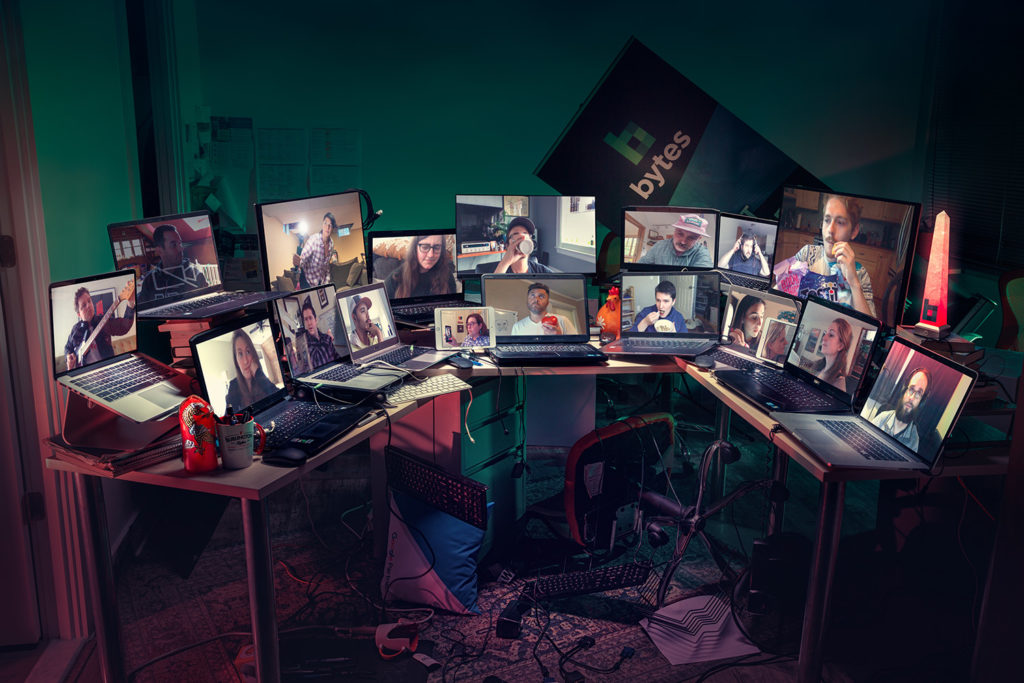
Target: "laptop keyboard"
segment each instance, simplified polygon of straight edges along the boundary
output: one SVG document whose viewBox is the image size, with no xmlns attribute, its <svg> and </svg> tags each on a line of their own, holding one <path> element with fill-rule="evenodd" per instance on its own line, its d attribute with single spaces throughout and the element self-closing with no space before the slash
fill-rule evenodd
<svg viewBox="0 0 1024 683">
<path fill-rule="evenodd" d="M 523 354 L 530 355 L 534 354 L 555 353 L 563 355 L 571 354 L 578 355 L 592 355 L 597 352 L 592 346 L 585 344 L 505 344 L 496 346 L 496 350 L 505 354 Z"/>
<path fill-rule="evenodd" d="M 157 310 L 168 313 L 186 313 L 213 305 L 251 297 L 254 293 L 241 291 L 233 291 L 231 292 L 221 292 L 198 298 L 167 305 L 159 306 L 152 310 Z"/>
<path fill-rule="evenodd" d="M 730 284 L 760 291 L 767 291 L 768 287 L 768 281 L 763 279 L 757 279 L 746 275 L 736 274 L 730 271 L 722 271 L 722 282 L 725 284 Z"/>
<path fill-rule="evenodd" d="M 325 380 L 341 382 L 349 380 L 365 372 L 365 368 L 361 368 L 350 364 L 339 364 L 313 375 L 309 379 L 318 380 Z"/>
<path fill-rule="evenodd" d="M 297 401 L 289 403 L 287 408 L 276 415 L 270 420 L 273 424 L 272 431 L 269 424 L 262 424 L 267 431 L 267 439 L 266 450 L 273 450 L 284 446 L 291 437 L 301 432 L 318 419 L 329 413 L 344 408 L 341 405 L 322 403 L 318 405 L 314 402 Z"/>
<path fill-rule="evenodd" d="M 84 392 L 93 394 L 101 399 L 111 402 L 130 394 L 157 384 L 174 375 L 174 371 L 162 366 L 154 365 L 139 357 L 133 356 L 125 361 L 82 375 L 69 382 Z"/>
<path fill-rule="evenodd" d="M 427 303 L 398 305 L 393 306 L 392 310 L 395 315 L 402 318 L 413 319 L 433 319 L 434 310 L 438 308 L 461 308 L 471 306 L 462 300 L 452 300 Z"/>
<path fill-rule="evenodd" d="M 754 373 L 753 377 L 759 385 L 771 391 L 765 393 L 774 393 L 780 401 L 788 403 L 794 408 L 803 409 L 825 408 L 832 405 L 832 401 L 825 398 L 814 389 L 795 379 L 780 372 L 764 371 Z"/>
<path fill-rule="evenodd" d="M 860 425 L 854 422 L 842 420 L 828 420 L 822 419 L 818 422 L 832 433 L 847 443 L 868 459 L 884 461 L 907 461 L 902 453 L 883 442 Z"/>
<path fill-rule="evenodd" d="M 417 347 L 401 346 L 389 352 L 373 359 L 373 362 L 381 361 L 393 365 L 400 365 L 416 357 L 432 350 L 430 347 Z"/>
<path fill-rule="evenodd" d="M 708 352 L 704 355 L 714 361 L 734 368 L 751 371 L 763 366 L 761 364 L 731 353 L 728 353 L 717 348 Z"/>
<path fill-rule="evenodd" d="M 673 350 L 678 351 L 695 351 L 708 346 L 709 340 L 705 339 L 660 339 L 652 336 L 650 339 L 646 338 L 629 337 L 623 340 L 622 346 L 624 350 L 648 349 L 652 348 Z"/>
</svg>

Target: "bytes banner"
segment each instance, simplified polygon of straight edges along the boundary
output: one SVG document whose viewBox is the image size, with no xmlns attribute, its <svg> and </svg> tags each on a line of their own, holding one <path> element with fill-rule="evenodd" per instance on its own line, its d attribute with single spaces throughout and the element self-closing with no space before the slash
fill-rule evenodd
<svg viewBox="0 0 1024 683">
<path fill-rule="evenodd" d="M 631 39 L 597 88 L 537 169 L 536 175 L 564 195 L 597 195 L 597 219 L 614 231 L 621 229 L 621 207 L 636 205 L 703 207 L 773 218 L 781 205 L 781 185 L 825 186 L 635 38 Z"/>
</svg>

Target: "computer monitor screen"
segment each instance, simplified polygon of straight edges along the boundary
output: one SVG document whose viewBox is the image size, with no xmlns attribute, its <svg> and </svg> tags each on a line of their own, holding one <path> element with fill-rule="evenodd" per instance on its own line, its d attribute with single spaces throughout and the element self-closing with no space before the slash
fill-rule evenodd
<svg viewBox="0 0 1024 683">
<path fill-rule="evenodd" d="M 391 344 L 397 344 L 397 330 L 384 288 L 383 283 L 372 283 L 365 286 L 351 289 L 339 294 L 338 301 L 344 328 L 347 332 L 347 340 L 353 362 L 358 364 L 361 360 Z"/>
<path fill-rule="evenodd" d="M 334 361 L 348 356 L 348 347 L 337 302 L 335 288 L 330 284 L 306 290 L 302 290 L 288 296 L 275 300 L 274 305 L 281 331 L 281 338 L 292 375 L 297 377 L 314 371 Z"/>
<path fill-rule="evenodd" d="M 552 274 L 548 275 L 492 275 L 482 278 L 483 304 L 494 308 L 496 319 L 507 321 L 496 334 L 498 343 L 510 343 L 527 339 L 537 341 L 586 341 L 589 337 L 589 331 L 586 306 L 587 302 L 585 277 L 581 276 Z"/>
<path fill-rule="evenodd" d="M 595 198 L 591 196 L 464 195 L 457 195 L 456 203 L 457 272 L 461 275 L 496 273 L 596 273 L 596 221 Z"/>
<path fill-rule="evenodd" d="M 905 296 L 911 248 L 915 244 L 920 214 L 920 204 L 790 187 L 784 187 L 772 285 L 777 289 L 802 298 L 811 292 L 822 298 L 844 304 L 894 327 L 900 322 Z"/>
<path fill-rule="evenodd" d="M 723 273 L 723 279 L 727 280 L 731 274 L 747 275 L 763 278 L 770 278 L 779 224 L 775 221 L 749 216 L 721 213 L 719 219 L 719 225 L 716 261 L 717 266 Z"/>
<path fill-rule="evenodd" d="M 264 314 L 227 327 L 219 334 L 212 330 L 204 339 L 194 344 L 195 359 L 207 398 L 216 415 L 224 415 L 229 404 L 234 412 L 240 412 L 249 407 L 258 411 L 257 404 L 283 394 L 285 385 L 268 316 Z"/>
<path fill-rule="evenodd" d="M 760 291 L 734 285 L 727 296 L 722 325 L 723 335 L 729 338 L 731 349 L 759 357 L 776 365 L 782 366 L 794 336 L 801 309 L 801 301 L 785 295 Z"/>
<path fill-rule="evenodd" d="M 69 371 L 99 363 L 115 356 L 133 352 L 137 349 L 137 334 L 134 304 L 136 293 L 136 278 L 130 270 L 50 284 L 51 337 L 54 345 L 53 352 L 55 378 Z"/>
<path fill-rule="evenodd" d="M 720 306 L 719 275 L 715 271 L 685 273 L 673 272 L 651 273 L 623 273 L 621 280 L 621 331 L 623 335 L 656 333 L 678 335 L 696 335 L 718 337 L 720 332 Z"/>
<path fill-rule="evenodd" d="M 389 299 L 394 302 L 414 299 L 440 297 L 462 292 L 461 282 L 455 278 L 455 230 L 382 231 L 374 230 L 369 233 L 369 261 L 371 282 L 384 282 Z"/>
<path fill-rule="evenodd" d="M 365 264 L 360 195 L 354 190 L 345 193 L 257 204 L 256 208 L 265 286 L 271 291 L 289 291 L 327 284 L 342 288 L 365 283 Z"/>
<path fill-rule="evenodd" d="M 624 207 L 622 214 L 623 237 L 622 270 L 663 270 L 689 268 L 713 268 L 719 217 L 717 211 L 705 208 L 671 207 L 634 207 Z"/>
</svg>

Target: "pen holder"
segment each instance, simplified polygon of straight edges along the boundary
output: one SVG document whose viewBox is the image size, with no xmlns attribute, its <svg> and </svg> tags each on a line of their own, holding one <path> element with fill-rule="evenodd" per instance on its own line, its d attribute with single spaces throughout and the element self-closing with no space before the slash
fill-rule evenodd
<svg viewBox="0 0 1024 683">
<path fill-rule="evenodd" d="M 266 441 L 266 435 L 263 427 L 250 418 L 248 421 L 235 424 L 217 424 L 217 435 L 222 464 L 225 469 L 241 469 L 251 465 L 255 454 L 262 454 Z M 258 446 L 256 443 L 258 436 Z"/>
</svg>

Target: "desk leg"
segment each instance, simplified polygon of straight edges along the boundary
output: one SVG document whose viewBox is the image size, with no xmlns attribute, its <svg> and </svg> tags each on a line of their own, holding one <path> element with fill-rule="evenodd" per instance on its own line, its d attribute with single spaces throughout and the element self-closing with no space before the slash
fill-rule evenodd
<svg viewBox="0 0 1024 683">
<path fill-rule="evenodd" d="M 824 633 L 827 622 L 829 601 L 841 529 L 845 490 L 845 482 L 824 482 L 822 486 L 817 534 L 813 552 L 807 596 L 801 635 L 797 680 L 801 683 L 819 683 L 821 676 Z"/>
<path fill-rule="evenodd" d="M 780 534 L 783 532 L 785 500 L 779 500 L 770 502 L 768 522 L 768 532 L 769 536 Z M 780 483 L 785 486 L 787 481 L 789 458 L 785 453 L 780 452 L 777 447 L 772 447 L 772 453 L 773 463 L 772 476 L 773 480 Z"/>
<path fill-rule="evenodd" d="M 719 500 L 723 497 L 726 477 L 726 467 L 721 457 L 715 457 L 712 463 L 707 482 L 706 495 L 709 503 Z M 730 420 L 732 412 L 722 401 L 716 401 L 716 415 L 715 436 L 716 440 L 728 440 L 730 429 Z"/>
<path fill-rule="evenodd" d="M 379 432 L 370 437 L 370 454 L 371 494 L 373 521 L 372 525 L 373 533 L 373 554 L 376 559 L 382 560 L 385 555 L 390 515 L 388 503 L 386 456 L 388 437 L 386 433 Z"/>
<path fill-rule="evenodd" d="M 79 493 L 78 502 L 80 516 L 86 521 L 88 540 L 84 545 L 88 566 L 92 569 L 88 574 L 88 587 L 92 604 L 92 615 L 102 676 L 104 681 L 126 681 L 120 623 L 117 608 L 117 599 L 111 558 L 106 515 L 101 479 L 95 476 L 75 474 Z"/>
<path fill-rule="evenodd" d="M 241 499 L 243 527 L 244 531 L 251 620 L 256 661 L 257 680 L 263 682 L 275 682 L 281 679 L 278 633 L 276 617 L 276 602 L 274 586 L 272 554 L 265 507 L 262 501 Z"/>
</svg>

